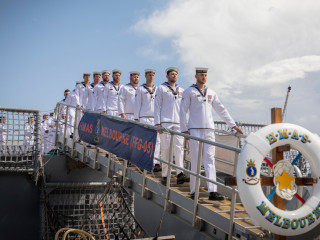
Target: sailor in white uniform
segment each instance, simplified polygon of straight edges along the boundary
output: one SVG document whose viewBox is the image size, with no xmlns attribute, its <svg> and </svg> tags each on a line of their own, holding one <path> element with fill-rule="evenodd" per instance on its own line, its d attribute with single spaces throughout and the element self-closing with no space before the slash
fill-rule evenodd
<svg viewBox="0 0 320 240">
<path fill-rule="evenodd" d="M 99 106 L 101 101 L 103 101 L 103 91 L 104 87 L 108 82 L 109 84 L 110 76 L 110 71 L 108 70 L 104 70 L 100 73 L 102 73 L 102 80 L 97 86 L 97 87 L 94 92 L 95 95 L 97 100 L 96 105 L 94 110 L 97 111 L 98 109 L 97 107 Z"/>
<path fill-rule="evenodd" d="M 50 129 L 48 119 L 48 114 L 44 114 L 43 116 L 43 120 L 41 122 L 41 134 L 42 138 L 41 145 L 41 154 L 46 154 L 48 153 L 50 149 L 49 150 L 50 145 L 49 140 L 49 133 Z"/>
<path fill-rule="evenodd" d="M 146 69 L 145 72 L 146 83 L 138 87 L 136 91 L 135 101 L 134 108 L 134 119 L 139 122 L 151 125 L 154 125 L 154 104 L 155 94 L 157 87 L 153 83 L 155 74 L 155 70 L 151 69 Z M 157 140 L 155 148 L 154 157 L 159 158 L 160 156 L 160 139 L 158 135 Z M 155 159 L 154 164 L 153 172 L 157 172 L 161 171 L 161 167 L 159 161 Z"/>
<path fill-rule="evenodd" d="M 85 93 L 86 87 L 87 86 L 90 84 L 90 79 L 91 73 L 85 72 L 83 74 L 83 79 L 84 81 L 76 85 L 76 87 L 75 91 L 78 96 L 79 100 L 79 103 L 77 107 L 87 108 L 86 107 L 86 103 L 87 105 L 88 98 Z"/>
<path fill-rule="evenodd" d="M 59 108 L 55 109 L 56 111 L 55 110 L 55 115 L 58 119 L 58 115 L 60 120 L 61 117 L 61 115 L 63 112 L 64 114 L 66 110 L 64 109 L 66 108 L 65 105 L 59 105 Z M 68 95 L 70 92 L 69 88 L 68 90 L 67 88 L 64 92 L 64 99 L 63 99 L 57 103 L 59 104 L 64 103 L 64 104 L 66 103 L 66 99 Z"/>
<path fill-rule="evenodd" d="M 69 137 L 74 134 L 73 133 L 75 118 L 75 112 L 76 112 L 74 107 L 76 107 L 79 103 L 79 99 L 75 89 L 67 96 L 65 103 L 66 101 L 66 104 L 72 106 L 68 108 L 68 117 L 67 122 L 66 137 Z M 78 113 L 77 119 L 81 118 Z M 62 113 L 66 114 L 66 112 L 64 112 Z M 78 82 L 75 83 L 78 85 Z M 79 121 L 80 120 L 76 121 L 79 122 Z M 66 111 L 66 109 L 64 110 Z"/>
<path fill-rule="evenodd" d="M 139 80 L 140 72 L 136 71 L 131 71 L 130 74 L 130 83 L 127 84 L 122 87 L 119 93 L 118 104 L 118 109 L 119 115 L 123 118 L 131 120 L 134 120 L 134 107 L 136 90 L 138 86 L 139 82 Z"/>
<path fill-rule="evenodd" d="M 195 76 L 196 80 L 196 84 L 194 84 L 185 90 L 183 94 L 180 111 L 180 120 L 181 132 L 186 134 L 212 141 L 215 141 L 213 110 L 226 122 L 228 126 L 243 134 L 242 130 L 238 127 L 226 109 L 220 101 L 216 93 L 211 89 L 205 86 L 207 79 L 207 68 L 196 68 L 196 72 Z M 203 160 L 206 176 L 210 179 L 216 181 L 215 154 L 215 147 L 208 144 L 204 144 L 203 149 Z M 191 169 L 193 172 L 197 172 L 197 166 L 199 142 L 191 139 L 190 142 L 190 147 Z M 209 200 L 223 200 L 224 198 L 221 194 L 217 192 L 217 185 L 207 182 L 209 196 Z M 192 175 L 190 177 L 190 191 L 191 197 L 194 197 L 196 177 Z M 187 119 L 188 113 L 189 115 L 189 119 Z"/>
<path fill-rule="evenodd" d="M 166 76 L 168 80 L 158 87 L 156 93 L 155 98 L 154 117 L 155 125 L 160 127 L 160 126 L 171 130 L 180 132 L 180 105 L 182 97 L 183 89 L 176 84 L 178 72 L 178 68 L 174 67 L 166 68 Z M 184 167 L 183 163 L 184 143 L 184 138 L 178 135 L 174 135 L 173 144 L 174 148 L 175 164 L 180 167 Z M 168 162 L 169 160 L 170 134 L 164 132 L 160 132 L 161 145 L 161 158 Z M 182 170 L 177 169 L 177 184 L 182 184 L 185 182 L 189 182 L 190 179 L 184 174 Z M 166 185 L 168 170 L 168 164 L 162 164 L 162 183 Z"/>
<path fill-rule="evenodd" d="M 8 131 L 6 127 L 6 117 L 4 116 L 0 116 L 0 154 L 5 154 L 7 151 L 7 139 Z"/>
<path fill-rule="evenodd" d="M 34 144 L 34 118 L 35 117 L 31 116 L 29 117 L 28 118 L 28 123 L 27 121 L 24 125 L 24 143 L 25 149 L 28 153 L 28 151 L 32 151 Z"/>
<path fill-rule="evenodd" d="M 101 74 L 100 72 L 93 72 L 93 83 L 90 84 L 86 86 L 85 93 L 86 97 L 88 100 L 86 105 L 86 109 L 94 111 L 96 106 L 97 100 L 97 95 L 94 93 L 97 91 L 99 82 L 100 82 Z"/>
<path fill-rule="evenodd" d="M 99 102 L 97 109 L 98 111 L 102 111 L 107 113 L 108 115 L 115 116 L 119 116 L 118 111 L 118 98 L 120 90 L 123 87 L 120 83 L 121 74 L 121 70 L 115 69 L 112 72 L 112 76 L 113 80 L 107 84 L 105 86 L 103 90 L 102 100 L 100 99 L 98 100 Z"/>
<path fill-rule="evenodd" d="M 49 137 L 48 152 L 55 147 L 55 143 L 56 129 L 56 117 L 55 117 L 53 112 L 51 112 L 48 119 L 49 133 Z"/>
</svg>

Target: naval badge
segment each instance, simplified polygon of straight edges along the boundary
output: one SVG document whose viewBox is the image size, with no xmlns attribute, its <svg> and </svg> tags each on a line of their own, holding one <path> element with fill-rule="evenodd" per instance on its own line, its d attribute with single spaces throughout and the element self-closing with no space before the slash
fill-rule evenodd
<svg viewBox="0 0 320 240">
<path fill-rule="evenodd" d="M 102 120 L 98 119 L 97 122 L 95 129 L 94 141 L 97 143 L 99 143 L 100 139 L 100 121 Z"/>
<path fill-rule="evenodd" d="M 255 185 L 259 183 L 259 178 L 256 177 L 257 173 L 257 170 L 255 166 L 255 161 L 251 159 L 249 160 L 251 161 L 247 161 L 247 166 L 246 171 L 247 177 L 248 178 L 244 179 L 245 183 L 251 185 Z"/>
</svg>

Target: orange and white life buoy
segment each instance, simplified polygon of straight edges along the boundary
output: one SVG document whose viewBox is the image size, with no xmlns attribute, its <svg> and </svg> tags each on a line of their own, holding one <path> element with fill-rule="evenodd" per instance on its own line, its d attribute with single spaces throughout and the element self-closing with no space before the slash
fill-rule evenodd
<svg viewBox="0 0 320 240">
<path fill-rule="evenodd" d="M 290 236 L 306 233 L 315 227 L 320 223 L 320 183 L 313 184 L 312 194 L 304 204 L 299 208 L 293 211 L 281 210 L 273 205 L 264 194 L 260 182 L 260 172 L 261 166 L 265 158 L 273 148 L 288 144 L 292 147 L 300 152 L 308 161 L 310 165 L 312 173 L 312 177 L 319 180 L 320 174 L 320 140 L 319 136 L 299 126 L 286 123 L 267 125 L 255 133 L 251 133 L 246 139 L 246 143 L 240 154 L 237 169 L 237 183 L 240 197 L 244 206 L 251 217 L 261 226 L 276 234 Z M 281 177 L 277 179 L 285 182 L 287 187 L 290 188 L 291 181 L 294 181 L 294 177 L 288 175 L 284 170 Z"/>
</svg>

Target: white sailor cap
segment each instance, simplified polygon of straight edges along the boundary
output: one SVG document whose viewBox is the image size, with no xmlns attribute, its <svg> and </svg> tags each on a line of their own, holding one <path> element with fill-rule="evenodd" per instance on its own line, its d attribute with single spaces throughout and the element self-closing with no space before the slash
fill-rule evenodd
<svg viewBox="0 0 320 240">
<path fill-rule="evenodd" d="M 84 72 L 83 75 L 84 76 L 90 76 L 92 74 L 88 72 Z"/>
<path fill-rule="evenodd" d="M 145 73 L 155 73 L 156 71 L 157 70 L 151 69 L 145 69 Z"/>
<path fill-rule="evenodd" d="M 130 75 L 140 75 L 140 72 L 138 71 L 132 71 L 131 70 Z"/>
<path fill-rule="evenodd" d="M 94 73 L 93 71 L 93 76 L 96 75 L 101 75 L 101 72 L 95 71 Z"/>
<path fill-rule="evenodd" d="M 112 74 L 118 73 L 121 74 L 123 72 L 121 70 L 117 69 L 113 69 L 112 72 Z"/>
<path fill-rule="evenodd" d="M 194 68 L 196 69 L 196 73 L 207 73 L 208 72 L 208 68 L 198 67 Z"/>
<path fill-rule="evenodd" d="M 172 71 L 175 71 L 177 74 L 179 69 L 176 67 L 170 67 L 168 68 L 167 68 L 165 72 L 168 74 Z"/>
<path fill-rule="evenodd" d="M 106 73 L 110 73 L 108 74 L 112 73 L 108 70 L 102 70 L 101 73 L 102 75 Z"/>
</svg>

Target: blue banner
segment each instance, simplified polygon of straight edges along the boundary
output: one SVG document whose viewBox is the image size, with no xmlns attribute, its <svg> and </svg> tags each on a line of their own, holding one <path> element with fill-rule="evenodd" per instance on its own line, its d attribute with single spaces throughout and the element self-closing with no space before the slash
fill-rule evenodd
<svg viewBox="0 0 320 240">
<path fill-rule="evenodd" d="M 107 118 L 98 114 L 92 113 L 85 113 L 80 122 L 78 128 L 80 140 L 90 144 L 95 145 L 105 150 L 133 163 L 139 167 L 147 170 L 148 171 L 152 171 L 154 152 L 157 135 L 157 131 L 127 122 Z"/>
</svg>

